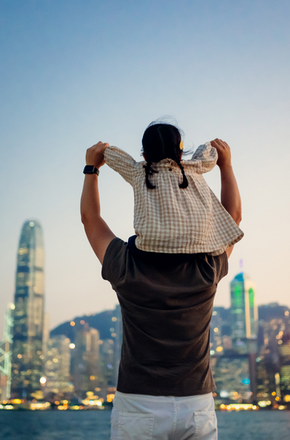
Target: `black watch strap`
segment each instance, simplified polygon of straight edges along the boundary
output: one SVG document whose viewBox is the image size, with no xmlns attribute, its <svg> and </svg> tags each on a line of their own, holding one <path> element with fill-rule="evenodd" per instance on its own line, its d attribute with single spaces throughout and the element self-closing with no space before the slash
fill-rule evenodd
<svg viewBox="0 0 290 440">
<path fill-rule="evenodd" d="M 86 165 L 83 171 L 84 174 L 95 174 L 99 175 L 99 169 L 92 165 Z"/>
</svg>

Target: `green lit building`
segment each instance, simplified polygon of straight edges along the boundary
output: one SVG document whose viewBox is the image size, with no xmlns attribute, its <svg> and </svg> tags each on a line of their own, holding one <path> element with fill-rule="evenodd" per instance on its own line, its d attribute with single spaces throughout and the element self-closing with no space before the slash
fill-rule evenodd
<svg viewBox="0 0 290 440">
<path fill-rule="evenodd" d="M 12 378 L 11 391 L 12 397 L 31 399 L 37 392 L 38 396 L 41 388 L 40 379 L 43 374 L 43 331 L 44 309 L 44 252 L 42 228 L 38 222 L 34 221 L 26 221 L 23 225 L 20 238 L 17 257 L 15 300 L 13 340 L 12 353 Z"/>
<path fill-rule="evenodd" d="M 249 341 L 255 340 L 257 336 L 258 317 L 258 313 L 255 295 L 255 285 L 245 273 L 240 273 L 230 282 L 231 300 L 231 321 L 232 335 L 233 349 L 237 352 L 242 354 L 245 353 L 249 353 Z M 251 347 L 250 352 L 254 349 Z"/>
</svg>

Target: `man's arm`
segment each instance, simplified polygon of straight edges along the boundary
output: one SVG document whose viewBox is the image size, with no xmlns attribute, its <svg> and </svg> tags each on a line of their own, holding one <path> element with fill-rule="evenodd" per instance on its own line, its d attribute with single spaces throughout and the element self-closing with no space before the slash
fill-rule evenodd
<svg viewBox="0 0 290 440">
<path fill-rule="evenodd" d="M 89 241 L 96 255 L 102 264 L 107 247 L 115 236 L 101 216 L 100 211 L 100 202 L 98 184 L 98 176 L 95 174 L 86 174 L 85 177 L 81 201 L 81 219 L 84 225 L 85 231 Z M 104 151 L 109 144 L 99 142 L 87 150 L 86 157 L 86 165 L 93 165 L 98 169 L 105 163 L 104 158 Z"/>
<path fill-rule="evenodd" d="M 217 165 L 219 166 L 221 175 L 221 202 L 224 207 L 229 213 L 232 217 L 238 226 L 241 221 L 241 215 L 242 211 L 241 204 L 241 199 L 236 179 L 233 170 L 231 160 L 231 152 L 230 148 L 227 143 L 219 139 L 216 139 L 210 143 L 217 149 L 218 155 Z M 233 249 L 233 245 L 232 247 L 228 248 L 226 252 L 228 257 L 229 257 Z"/>
</svg>

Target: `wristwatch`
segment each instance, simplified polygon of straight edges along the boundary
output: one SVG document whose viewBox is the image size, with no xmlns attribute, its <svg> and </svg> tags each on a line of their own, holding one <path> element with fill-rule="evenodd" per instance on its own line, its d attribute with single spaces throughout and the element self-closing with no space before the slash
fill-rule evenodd
<svg viewBox="0 0 290 440">
<path fill-rule="evenodd" d="M 83 171 L 84 174 L 95 174 L 99 175 L 99 169 L 92 165 L 86 165 Z"/>
</svg>

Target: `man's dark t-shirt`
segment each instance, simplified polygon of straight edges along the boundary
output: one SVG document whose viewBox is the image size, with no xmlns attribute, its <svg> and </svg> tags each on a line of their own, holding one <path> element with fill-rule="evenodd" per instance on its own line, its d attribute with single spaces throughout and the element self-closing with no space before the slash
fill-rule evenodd
<svg viewBox="0 0 290 440">
<path fill-rule="evenodd" d="M 212 314 L 213 302 L 218 282 L 227 274 L 228 266 L 226 252 L 218 256 L 203 254 L 182 255 L 157 254 L 139 251 L 134 244 L 134 238 L 129 239 L 129 244 L 116 237 L 108 246 L 104 259 L 102 271 L 103 278 L 109 281 L 116 292 L 120 303 L 123 323 L 123 341 L 117 390 L 124 393 L 170 396 L 187 396 L 210 393 L 215 387 L 210 368 L 210 322 Z"/>
</svg>

